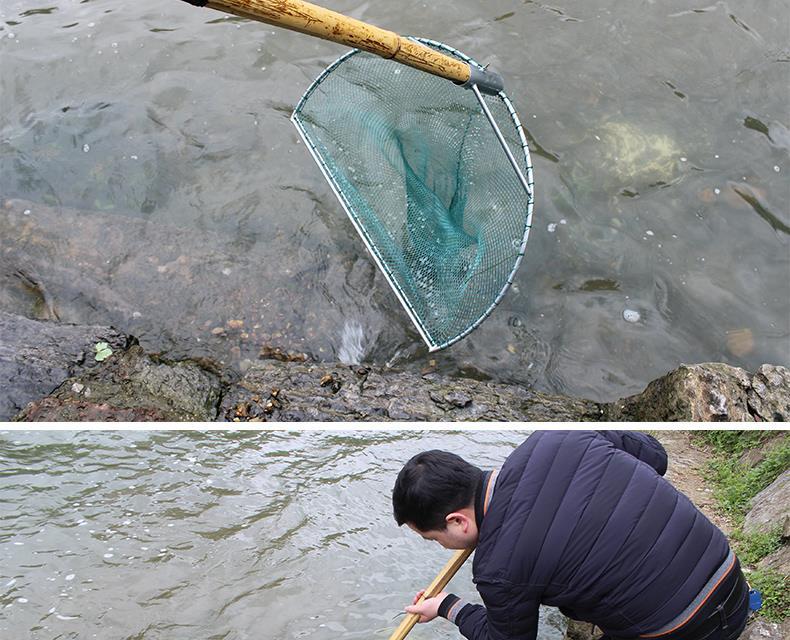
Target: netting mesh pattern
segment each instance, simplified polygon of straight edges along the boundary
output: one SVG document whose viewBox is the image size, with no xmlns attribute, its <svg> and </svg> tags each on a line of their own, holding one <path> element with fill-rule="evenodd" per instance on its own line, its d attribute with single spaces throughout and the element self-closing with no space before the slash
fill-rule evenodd
<svg viewBox="0 0 790 640">
<path fill-rule="evenodd" d="M 472 91 L 431 75 L 356 50 L 335 62 L 317 79 L 297 107 L 292 118 L 357 229 L 431 350 L 442 348 L 465 336 L 489 314 L 508 286 L 524 252 L 532 210 L 532 172 L 527 145 L 517 117 L 505 95 L 484 97 L 531 188 L 527 195 Z M 461 54 L 437 42 L 422 41 L 469 61 Z"/>
</svg>

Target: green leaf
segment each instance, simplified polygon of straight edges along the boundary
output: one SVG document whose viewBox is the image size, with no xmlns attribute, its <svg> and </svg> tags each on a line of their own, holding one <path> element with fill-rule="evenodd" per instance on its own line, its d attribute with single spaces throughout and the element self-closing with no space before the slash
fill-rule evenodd
<svg viewBox="0 0 790 640">
<path fill-rule="evenodd" d="M 101 362 L 113 354 L 113 352 L 108 343 L 104 342 L 98 342 L 95 346 L 96 353 L 95 358 L 96 361 Z"/>
</svg>

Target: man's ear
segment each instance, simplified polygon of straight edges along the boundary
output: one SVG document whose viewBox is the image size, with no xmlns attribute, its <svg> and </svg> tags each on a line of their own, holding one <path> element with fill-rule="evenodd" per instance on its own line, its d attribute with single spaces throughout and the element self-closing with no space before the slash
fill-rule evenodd
<svg viewBox="0 0 790 640">
<path fill-rule="evenodd" d="M 465 514 L 458 511 L 449 513 L 445 518 L 446 525 L 457 524 L 461 526 L 463 533 L 467 533 L 469 528 L 470 522 L 469 517 Z"/>
</svg>

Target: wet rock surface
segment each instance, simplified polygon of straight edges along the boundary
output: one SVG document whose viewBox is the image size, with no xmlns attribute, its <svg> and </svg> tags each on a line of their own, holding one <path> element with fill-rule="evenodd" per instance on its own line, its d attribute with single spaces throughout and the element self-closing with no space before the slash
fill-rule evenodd
<svg viewBox="0 0 790 640">
<path fill-rule="evenodd" d="M 33 402 L 16 416 L 20 420 L 323 421 L 487 421 L 728 420 L 784 419 L 790 412 L 790 376 L 785 368 L 764 365 L 754 374 L 722 364 L 685 365 L 650 384 L 642 394 L 609 404 L 533 391 L 524 387 L 462 377 L 445 377 L 433 371 L 404 371 L 385 367 L 320 363 L 274 348 L 261 350 L 258 361 L 248 363 L 242 376 L 208 358 L 170 359 L 145 352 L 135 340 L 107 327 L 77 327 L 5 314 L 1 316 L 0 360 L 10 398 L 0 418 L 11 418 L 27 402 Z M 106 342 L 112 353 L 104 362 L 95 362 L 98 342 Z M 61 336 L 74 334 L 74 345 Z"/>
<path fill-rule="evenodd" d="M 146 354 L 138 344 L 109 357 L 103 366 L 81 371 L 65 380 L 49 395 L 26 406 L 16 419 L 27 421 L 210 421 L 216 419 L 222 394 L 221 374 L 209 371 L 205 365 L 190 361 L 167 362 Z"/>
<path fill-rule="evenodd" d="M 238 384 L 233 387 L 223 400 L 220 418 L 228 420 L 327 421 L 470 421 L 520 421 L 597 420 L 600 415 L 600 407 L 594 402 L 533 392 L 519 387 L 467 379 L 449 378 L 433 374 L 421 375 L 410 372 L 365 367 L 266 360 L 252 365 Z"/>
<path fill-rule="evenodd" d="M 695 365 L 684 365 L 649 384 L 644 392 L 610 404 L 605 416 L 608 420 L 629 421 L 785 421 L 790 420 L 790 370 L 782 366 L 762 365 L 754 375 L 742 369 L 719 363 L 706 363 Z"/>
<path fill-rule="evenodd" d="M 2 388 L 0 395 L 0 420 L 7 420 L 16 414 L 29 402 L 47 395 L 62 383 L 66 378 L 99 365 L 95 358 L 95 344 L 105 342 L 114 350 L 122 350 L 131 343 L 131 339 L 109 327 L 91 326 L 80 326 L 32 320 L 0 311 L 0 384 Z"/>
</svg>

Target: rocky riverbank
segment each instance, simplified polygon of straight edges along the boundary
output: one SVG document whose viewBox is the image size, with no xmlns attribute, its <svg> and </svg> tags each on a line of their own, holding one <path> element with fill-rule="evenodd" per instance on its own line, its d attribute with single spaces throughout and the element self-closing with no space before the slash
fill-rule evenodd
<svg viewBox="0 0 790 640">
<path fill-rule="evenodd" d="M 241 375 L 206 359 L 169 360 L 144 351 L 134 339 L 109 327 L 81 326 L 34 320 L 0 311 L 0 379 L 5 380 L 0 420 L 50 421 L 115 420 L 222 421 L 520 421 L 777 421 L 790 419 L 790 369 L 766 364 L 753 373 L 719 363 L 684 365 L 653 382 L 642 393 L 611 403 L 540 393 L 518 386 L 388 368 L 312 362 L 276 349 L 263 349 L 260 358 Z"/>
</svg>

